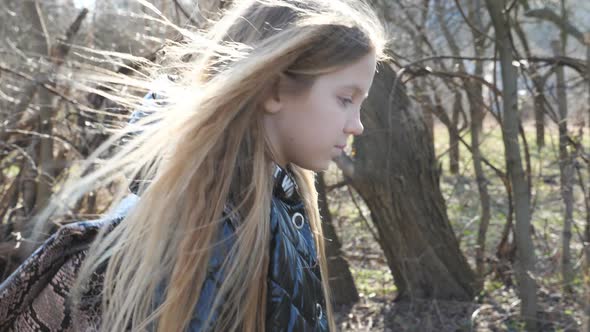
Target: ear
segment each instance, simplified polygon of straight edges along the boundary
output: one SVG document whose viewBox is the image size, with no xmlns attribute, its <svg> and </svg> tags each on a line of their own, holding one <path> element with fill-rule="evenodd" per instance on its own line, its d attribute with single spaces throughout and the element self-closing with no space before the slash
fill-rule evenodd
<svg viewBox="0 0 590 332">
<path fill-rule="evenodd" d="M 266 112 L 271 113 L 276 113 L 280 111 L 283 107 L 283 103 L 281 99 L 281 88 L 285 78 L 282 72 L 274 81 L 271 85 L 267 92 L 265 93 L 265 97 L 263 103 L 264 108 Z"/>
</svg>

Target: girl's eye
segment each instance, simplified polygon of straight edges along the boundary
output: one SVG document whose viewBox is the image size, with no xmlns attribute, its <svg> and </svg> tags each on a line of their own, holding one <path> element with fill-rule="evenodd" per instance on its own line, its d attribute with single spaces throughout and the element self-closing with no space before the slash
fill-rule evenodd
<svg viewBox="0 0 590 332">
<path fill-rule="evenodd" d="M 338 97 L 340 102 L 343 106 L 346 106 L 353 103 L 352 99 L 350 98 L 342 97 Z"/>
</svg>

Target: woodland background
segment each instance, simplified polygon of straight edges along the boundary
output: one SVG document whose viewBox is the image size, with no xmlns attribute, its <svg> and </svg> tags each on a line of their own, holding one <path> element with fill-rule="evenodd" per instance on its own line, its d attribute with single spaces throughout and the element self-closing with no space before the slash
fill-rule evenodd
<svg viewBox="0 0 590 332">
<path fill-rule="evenodd" d="M 364 134 L 353 141 L 351 149 L 318 179 L 325 232 L 329 239 L 328 252 L 340 329 L 349 331 L 590 331 L 590 1 L 580 0 L 370 0 L 393 36 L 388 51 L 393 60 L 381 67 L 363 111 Z M 112 97 L 126 89 L 124 78 L 119 84 L 100 82 L 91 73 L 130 77 L 141 74 L 141 64 L 156 60 L 163 40 L 178 38 L 174 31 L 160 22 L 152 8 L 138 0 L 1 0 L 0 13 L 0 281 L 7 277 L 24 259 L 33 215 L 42 208 L 77 162 L 84 159 L 108 137 L 111 129 L 123 124 L 132 110 Z M 189 28 L 202 27 L 231 1 L 155 0 L 150 3 L 175 24 Z M 106 188 L 87 194 L 65 218 L 69 221 L 98 218 L 108 205 L 114 188 Z"/>
</svg>

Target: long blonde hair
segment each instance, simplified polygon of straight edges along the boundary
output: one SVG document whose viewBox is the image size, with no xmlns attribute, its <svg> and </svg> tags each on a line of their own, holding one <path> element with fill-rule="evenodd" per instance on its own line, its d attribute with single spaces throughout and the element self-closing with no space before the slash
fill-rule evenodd
<svg viewBox="0 0 590 332">
<path fill-rule="evenodd" d="M 371 51 L 383 58 L 384 32 L 372 10 L 359 0 L 237 0 L 207 32 L 191 32 L 177 28 L 190 42 L 170 45 L 165 49 L 166 65 L 156 71 L 171 70 L 177 77 L 161 90 L 163 106 L 152 108 L 154 112 L 115 135 L 92 155 L 89 160 L 64 187 L 41 216 L 46 218 L 65 202 L 74 202 L 87 192 L 121 176 L 151 178 L 149 185 L 140 187 L 140 199 L 120 224 L 108 234 L 100 233 L 89 249 L 76 284 L 74 300 L 92 273 L 107 261 L 102 298 L 102 318 L 100 324 L 102 331 L 145 330 L 156 326 L 158 331 L 183 331 L 187 328 L 200 294 L 212 248 L 216 245 L 217 234 L 227 202 L 231 202 L 240 218 L 231 250 L 223 264 L 225 279 L 217 291 L 211 312 L 220 312 L 213 329 L 217 331 L 263 331 L 265 326 L 266 284 L 269 255 L 272 184 L 272 154 L 261 123 L 262 110 L 261 101 L 265 94 L 272 93 L 277 77 L 286 73 L 299 82 L 298 91 L 307 91 L 315 77 L 352 63 Z M 321 222 L 318 211 L 313 172 L 291 165 L 316 239 L 330 329 L 336 330 L 333 318 Z M 138 129 L 142 132 L 120 146 L 112 156 L 101 159 L 121 138 Z M 158 301 L 155 296 L 156 290 L 164 281 L 166 285 L 163 298 Z M 124 194 L 122 190 L 112 204 L 117 203 Z"/>
</svg>

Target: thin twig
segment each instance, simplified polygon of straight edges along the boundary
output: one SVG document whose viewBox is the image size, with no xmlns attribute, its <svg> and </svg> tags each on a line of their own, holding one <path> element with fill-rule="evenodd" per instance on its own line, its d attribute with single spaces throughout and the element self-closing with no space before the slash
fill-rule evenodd
<svg viewBox="0 0 590 332">
<path fill-rule="evenodd" d="M 71 98 L 66 96 L 60 92 L 54 87 L 50 83 L 40 82 L 33 77 L 27 74 L 19 72 L 0 64 L 0 70 L 7 72 L 19 77 L 30 81 L 38 84 L 42 87 L 46 89 L 66 101 L 82 109 L 87 110 L 92 110 L 92 109 L 81 103 Z"/>
<path fill-rule="evenodd" d="M 488 35 L 475 26 L 468 18 L 464 11 L 463 10 L 461 5 L 458 0 L 454 0 L 460 14 L 465 22 L 471 29 L 487 39 L 494 41 L 494 38 Z"/>
<path fill-rule="evenodd" d="M 48 54 L 50 54 L 52 45 L 50 36 L 49 35 L 48 30 L 46 26 L 45 20 L 39 4 L 39 0 L 35 0 L 34 3 L 35 7 L 41 27 L 46 41 L 47 53 Z"/>
<path fill-rule="evenodd" d="M 193 19 L 193 18 L 178 1 L 179 0 L 173 0 L 174 3 L 176 8 L 181 11 L 184 16 L 189 20 L 191 24 L 198 27 L 199 25 L 200 24 Z"/>
<path fill-rule="evenodd" d="M 538 62 L 554 65 L 564 65 L 582 74 L 586 69 L 585 60 L 566 56 L 555 56 L 551 57 L 535 56 L 530 56 L 528 57 L 518 57 L 514 60 L 520 63 L 533 62 L 537 63 Z M 444 55 L 435 55 L 416 60 L 402 66 L 405 67 L 414 66 L 424 62 L 430 61 L 447 60 L 445 59 L 454 60 L 488 61 L 497 61 L 497 58 L 491 57 L 462 56 Z"/>
</svg>

